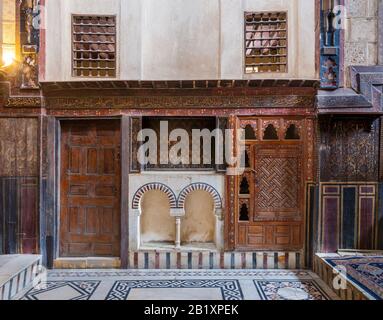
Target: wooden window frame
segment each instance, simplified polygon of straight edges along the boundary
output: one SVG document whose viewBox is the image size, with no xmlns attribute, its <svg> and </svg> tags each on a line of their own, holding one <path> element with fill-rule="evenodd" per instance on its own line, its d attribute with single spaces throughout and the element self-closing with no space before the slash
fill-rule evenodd
<svg viewBox="0 0 383 320">
<path fill-rule="evenodd" d="M 71 19 L 71 71 L 72 77 L 77 78 L 92 78 L 97 79 L 99 78 L 104 79 L 113 78 L 117 78 L 117 70 L 118 72 L 117 63 L 117 53 L 118 55 L 117 46 L 117 15 L 110 14 L 110 15 L 81 14 L 80 14 L 72 14 Z M 76 71 L 81 69 L 75 66 L 75 62 L 77 58 L 75 56 L 76 51 L 75 44 L 75 36 L 83 33 L 77 33 L 75 30 L 75 18 L 80 17 L 98 18 L 96 19 L 105 18 L 114 18 L 114 24 L 109 26 L 114 27 L 114 32 L 110 34 L 104 34 L 106 35 L 110 35 L 114 37 L 114 42 L 109 43 L 114 45 L 114 59 L 110 60 L 98 58 L 99 59 L 94 59 L 88 58 L 83 61 L 96 62 L 114 62 L 113 68 L 109 68 L 105 67 L 98 69 L 98 75 L 91 75 L 92 67 L 82 69 L 89 71 L 89 75 L 78 75 Z M 88 43 L 92 44 L 94 43 L 98 44 L 101 42 L 95 41 L 96 42 L 90 41 Z M 105 75 L 101 75 L 99 71 L 107 73 Z M 111 75 L 108 70 L 113 70 Z M 95 50 L 99 53 L 103 50 Z M 100 35 L 104 35 L 101 32 Z"/>
<path fill-rule="evenodd" d="M 288 30 L 289 28 L 289 24 L 288 11 L 287 10 L 283 11 L 244 11 L 244 33 L 243 37 L 244 41 L 244 55 L 243 53 L 244 61 L 244 73 L 248 75 L 261 74 L 271 74 L 275 73 L 282 74 L 287 74 L 289 71 L 289 34 Z M 285 30 L 280 30 L 281 32 L 285 32 L 285 37 L 286 45 L 282 47 L 286 49 L 286 53 L 280 57 L 285 57 L 286 61 L 284 64 L 279 62 L 281 66 L 284 66 L 285 70 L 281 71 L 282 70 L 272 71 L 254 71 L 254 68 L 258 66 L 255 64 L 251 65 L 247 64 L 247 51 L 249 48 L 247 44 L 248 40 L 246 36 L 248 32 L 247 28 L 248 24 L 246 18 L 250 14 L 285 14 L 286 17 L 284 22 L 286 26 Z M 248 71 L 248 68 L 253 68 L 253 71 Z M 260 49 L 264 48 L 261 45 Z M 270 57 L 274 57 L 271 54 Z M 259 66 L 263 66 L 260 63 Z"/>
</svg>

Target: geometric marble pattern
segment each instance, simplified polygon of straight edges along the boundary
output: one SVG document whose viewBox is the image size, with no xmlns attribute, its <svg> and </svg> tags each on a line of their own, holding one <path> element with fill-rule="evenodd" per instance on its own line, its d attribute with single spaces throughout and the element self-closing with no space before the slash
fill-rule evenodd
<svg viewBox="0 0 383 320">
<path fill-rule="evenodd" d="M 160 288 L 167 288 L 176 289 L 185 288 L 190 289 L 219 288 L 222 295 L 222 300 L 243 300 L 243 296 L 238 281 L 234 280 L 197 280 L 141 280 L 134 281 L 117 281 L 113 286 L 106 298 L 106 300 L 126 300 L 132 288 L 143 288 L 147 289 Z"/>
<path fill-rule="evenodd" d="M 26 294 L 14 298 L 18 299 L 41 300 L 136 300 L 282 300 L 321 300 L 338 298 L 326 284 L 315 274 L 309 271 L 303 270 L 294 271 L 290 270 L 154 270 L 88 270 L 52 270 L 48 271 L 46 283 L 31 290 Z"/>
<path fill-rule="evenodd" d="M 35 288 L 33 288 L 27 292 L 23 299 L 24 300 L 52 300 L 50 299 L 59 300 L 88 300 L 92 295 L 97 288 L 101 281 L 60 281 L 52 282 L 43 282 Z"/>
<path fill-rule="evenodd" d="M 326 293 L 312 280 L 304 280 L 300 281 L 296 280 L 279 280 L 275 281 L 254 281 L 256 287 L 261 297 L 265 300 L 328 300 L 330 299 Z"/>
</svg>

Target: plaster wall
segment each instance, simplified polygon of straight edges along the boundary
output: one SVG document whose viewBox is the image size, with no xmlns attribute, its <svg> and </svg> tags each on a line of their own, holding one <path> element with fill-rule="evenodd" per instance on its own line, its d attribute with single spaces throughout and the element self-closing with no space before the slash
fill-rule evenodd
<svg viewBox="0 0 383 320">
<path fill-rule="evenodd" d="M 318 77 L 315 68 L 315 13 L 315 0 L 143 0 L 46 0 L 46 23 L 46 73 L 44 81 L 79 81 L 85 78 L 71 77 L 71 14 L 117 15 L 117 60 L 118 67 L 116 80 L 179 80 L 277 78 L 302 79 L 314 79 Z M 272 73 L 244 74 L 244 15 L 245 11 L 288 11 L 288 73 Z"/>
<path fill-rule="evenodd" d="M 141 235 L 141 243 L 156 242 L 174 242 L 175 238 L 175 227 L 174 218 L 169 215 L 170 209 L 168 198 L 162 191 L 153 190 L 146 193 L 143 198 L 141 204 L 141 209 L 142 211 L 140 219 Z"/>
<path fill-rule="evenodd" d="M 185 215 L 182 219 L 181 226 L 181 243 L 190 243 L 194 242 L 207 243 L 214 243 L 215 239 L 215 223 L 214 202 L 211 195 L 204 191 L 195 191 L 190 193 L 186 200 L 185 207 Z"/>
</svg>

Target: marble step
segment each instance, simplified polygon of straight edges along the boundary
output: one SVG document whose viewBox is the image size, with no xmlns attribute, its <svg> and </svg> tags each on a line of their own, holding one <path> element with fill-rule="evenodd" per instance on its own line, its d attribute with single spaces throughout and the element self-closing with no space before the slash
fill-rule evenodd
<svg viewBox="0 0 383 320">
<path fill-rule="evenodd" d="M 41 274 L 41 255 L 0 255 L 0 300 L 12 300 L 15 296 L 28 289 L 36 282 Z"/>
</svg>

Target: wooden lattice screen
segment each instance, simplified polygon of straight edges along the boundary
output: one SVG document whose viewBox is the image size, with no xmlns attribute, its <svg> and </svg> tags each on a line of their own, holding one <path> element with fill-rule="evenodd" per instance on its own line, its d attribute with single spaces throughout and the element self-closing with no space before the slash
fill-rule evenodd
<svg viewBox="0 0 383 320">
<path fill-rule="evenodd" d="M 245 69 L 246 73 L 271 72 L 287 72 L 287 44 L 288 40 L 287 35 L 287 12 L 275 12 L 261 13 L 247 12 L 245 15 Z"/>
<path fill-rule="evenodd" d="M 72 27 L 73 33 L 72 37 L 73 45 L 73 76 L 80 77 L 116 77 L 116 16 L 73 16 L 72 23 Z"/>
</svg>

